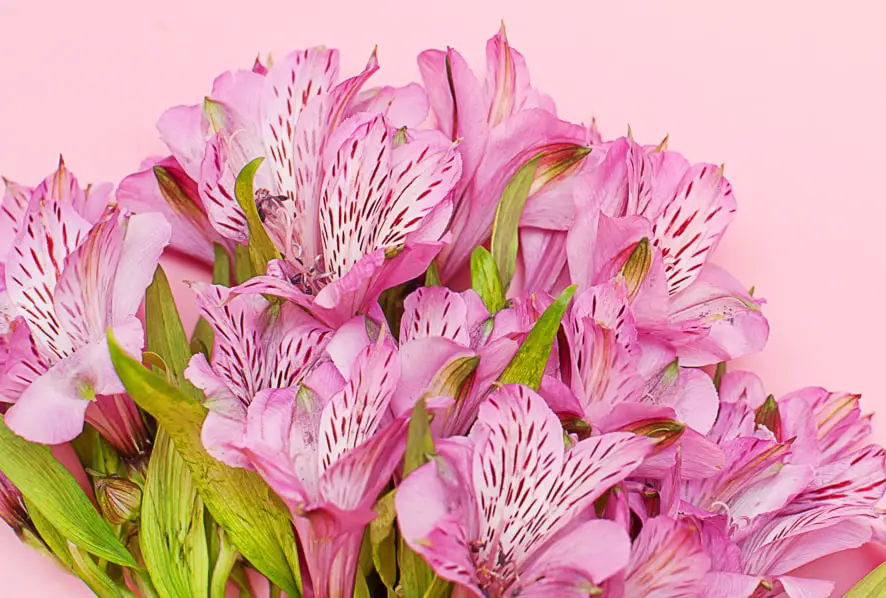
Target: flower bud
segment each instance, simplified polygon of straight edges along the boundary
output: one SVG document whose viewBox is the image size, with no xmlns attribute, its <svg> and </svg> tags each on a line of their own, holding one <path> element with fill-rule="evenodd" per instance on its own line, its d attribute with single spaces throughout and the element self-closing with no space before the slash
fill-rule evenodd
<svg viewBox="0 0 886 598">
<path fill-rule="evenodd" d="M 623 430 L 651 438 L 656 442 L 653 454 L 659 453 L 673 445 L 682 435 L 685 429 L 684 425 L 677 421 L 669 419 L 650 419 L 635 422 L 624 427 Z"/>
<path fill-rule="evenodd" d="M 755 423 L 757 427 L 764 427 L 771 431 L 777 440 L 781 441 L 781 423 L 778 405 L 773 395 L 769 395 L 764 403 L 763 403 L 755 410 Z"/>
<path fill-rule="evenodd" d="M 634 248 L 628 258 L 620 273 L 625 282 L 628 292 L 629 298 L 632 300 L 636 297 L 651 268 L 653 254 L 650 247 L 649 239 L 644 237 Z"/>
<path fill-rule="evenodd" d="M 98 477 L 94 483 L 96 499 L 103 515 L 110 523 L 117 525 L 139 518 L 142 496 L 141 488 L 136 484 L 124 478 L 116 476 Z"/>
<path fill-rule="evenodd" d="M 31 530 L 33 526 L 21 493 L 15 485 L 4 475 L 0 471 L 0 517 L 6 524 L 10 526 L 19 537 L 27 530 Z"/>
</svg>

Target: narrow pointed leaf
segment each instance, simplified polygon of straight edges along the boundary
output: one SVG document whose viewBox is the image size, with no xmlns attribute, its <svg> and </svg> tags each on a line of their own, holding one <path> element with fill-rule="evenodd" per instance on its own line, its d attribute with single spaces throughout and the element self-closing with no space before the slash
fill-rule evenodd
<svg viewBox="0 0 886 598">
<path fill-rule="evenodd" d="M 175 385 L 196 402 L 203 396 L 183 375 L 191 356 L 190 347 L 182 325 L 168 281 L 163 268 L 158 265 L 151 285 L 146 289 L 145 306 L 146 335 L 148 349 L 161 357 L 166 365 L 168 375 Z"/>
<path fill-rule="evenodd" d="M 119 585 L 114 581 L 95 563 L 90 556 L 72 544 L 68 544 L 73 564 L 74 572 L 82 579 L 99 598 L 135 598 L 131 591 Z"/>
<path fill-rule="evenodd" d="M 483 246 L 478 246 L 471 254 L 471 269 L 472 287 L 480 296 L 490 314 L 495 314 L 506 306 L 506 300 L 501 278 L 498 267 L 491 254 Z"/>
<path fill-rule="evenodd" d="M 505 384 L 523 384 L 532 388 L 538 390 L 557 334 L 563 317 L 576 289 L 574 285 L 564 290 L 558 298 L 546 309 L 500 377 L 500 381 Z"/>
<path fill-rule="evenodd" d="M 503 289 L 507 289 L 515 272 L 519 240 L 518 231 L 519 223 L 542 156 L 539 154 L 527 162 L 515 173 L 506 186 L 499 201 L 492 230 L 491 245 L 491 253 L 501 275 Z"/>
<path fill-rule="evenodd" d="M 245 282 L 254 276 L 250 259 L 250 253 L 248 247 L 238 244 L 234 245 L 234 277 L 237 284 Z"/>
<path fill-rule="evenodd" d="M 190 472 L 175 448 L 166 431 L 161 426 L 156 436 L 144 489 L 140 537 L 141 550 L 156 591 L 162 598 L 206 598 L 208 594 L 209 572 L 209 558 L 204 519 L 204 506 Z"/>
<path fill-rule="evenodd" d="M 67 568 L 73 569 L 73 561 L 69 550 L 67 541 L 50 522 L 46 519 L 33 502 L 25 498 L 25 503 L 32 522 L 43 540 L 57 559 Z"/>
<path fill-rule="evenodd" d="M 200 436 L 203 421 L 207 413 L 206 408 L 196 403 L 162 377 L 150 372 L 123 351 L 111 335 L 109 342 L 111 357 L 118 375 L 132 398 L 165 428 L 174 442 L 178 452 L 188 466 L 204 503 L 214 518 L 229 534 L 232 541 L 243 555 L 260 571 L 292 597 L 300 596 L 298 576 L 298 560 L 293 527 L 288 512 L 282 502 L 254 472 L 230 468 L 210 456 L 203 447 Z"/>
<path fill-rule="evenodd" d="M 369 535 L 372 553 L 372 560 L 376 570 L 389 592 L 394 591 L 397 579 L 397 564 L 395 522 L 396 514 L 394 506 L 394 492 L 393 490 L 378 500 L 374 509 L 378 515 L 369 525 Z"/>
<path fill-rule="evenodd" d="M 40 510 L 47 520 L 66 538 L 81 548 L 106 560 L 129 567 L 137 567 L 136 562 L 114 533 L 111 527 L 98 513 L 77 482 L 64 466 L 56 460 L 48 447 L 31 443 L 16 435 L 8 428 L 0 415 L 0 469 L 32 504 L 40 505 Z"/>
<path fill-rule="evenodd" d="M 422 465 L 428 462 L 435 452 L 435 446 L 429 425 L 430 423 L 424 398 L 420 398 L 412 409 L 407 436 L 407 441 L 403 472 L 404 477 Z M 424 596 L 434 583 L 437 577 L 435 573 L 422 557 L 413 551 L 401 538 L 399 544 L 399 559 L 401 582 L 404 596 Z"/>
<path fill-rule="evenodd" d="M 256 158 L 245 166 L 238 175 L 235 184 L 235 195 L 238 203 L 246 216 L 249 235 L 249 255 L 251 268 L 254 275 L 265 274 L 267 262 L 273 259 L 278 259 L 280 255 L 267 233 L 259 215 L 255 200 L 255 195 L 253 186 L 255 175 L 264 158 Z"/>
<path fill-rule="evenodd" d="M 875 598 L 886 595 L 886 563 L 879 566 L 851 588 L 844 598 Z"/>
</svg>

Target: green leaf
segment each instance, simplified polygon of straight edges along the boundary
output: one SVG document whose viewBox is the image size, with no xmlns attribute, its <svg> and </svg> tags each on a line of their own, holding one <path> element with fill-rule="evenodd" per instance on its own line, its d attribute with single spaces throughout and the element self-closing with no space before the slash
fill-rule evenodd
<svg viewBox="0 0 886 598">
<path fill-rule="evenodd" d="M 505 307 L 506 300 L 501 278 L 498 267 L 491 254 L 481 246 L 477 246 L 471 254 L 471 269 L 472 289 L 478 293 L 487 309 L 493 315 Z"/>
<path fill-rule="evenodd" d="M 8 428 L 0 414 L 0 469 L 32 504 L 37 504 L 45 517 L 63 536 L 88 552 L 112 562 L 131 567 L 137 567 L 136 562 L 117 537 L 108 523 L 101 517 L 74 478 L 55 458 L 48 447 L 31 443 L 16 435 Z"/>
<path fill-rule="evenodd" d="M 190 346 L 192 354 L 203 353 L 210 360 L 211 354 L 214 343 L 214 330 L 204 318 L 200 317 L 197 322 L 190 339 Z M 217 243 L 214 246 L 215 257 L 212 282 L 217 285 L 230 286 L 231 282 L 231 267 L 230 258 L 226 249 Z"/>
<path fill-rule="evenodd" d="M 253 272 L 250 257 L 249 250 L 247 246 L 239 244 L 235 244 L 234 249 L 234 277 L 237 284 L 241 284 L 253 277 Z"/>
<path fill-rule="evenodd" d="M 162 267 L 158 265 L 153 280 L 146 290 L 145 305 L 145 313 L 147 348 L 161 357 L 166 365 L 166 373 L 173 383 L 197 403 L 202 397 L 202 393 L 185 378 L 184 372 L 191 357 L 190 347 L 166 276 Z"/>
<path fill-rule="evenodd" d="M 68 546 L 73 563 L 74 572 L 82 579 L 99 598 L 135 598 L 131 591 L 119 585 L 108 576 L 92 559 L 88 554 L 82 551 L 70 541 Z"/>
<path fill-rule="evenodd" d="M 392 490 L 379 499 L 374 508 L 377 516 L 369 525 L 369 536 L 372 553 L 372 560 L 381 580 L 391 593 L 395 590 L 397 579 L 397 541 L 395 524 L 396 514 L 394 504 L 395 490 Z"/>
<path fill-rule="evenodd" d="M 162 598 L 206 598 L 208 594 L 209 572 L 209 557 L 204 521 L 204 506 L 190 472 L 175 448 L 165 429 L 161 427 L 156 437 L 144 487 L 140 535 L 141 551 L 156 591 Z"/>
<path fill-rule="evenodd" d="M 879 566 L 851 588 L 844 598 L 877 598 L 886 595 L 886 563 Z"/>
<path fill-rule="evenodd" d="M 124 475 L 126 469 L 115 449 L 102 437 L 94 427 L 86 423 L 82 433 L 71 442 L 80 462 L 86 469 L 102 475 Z"/>
<path fill-rule="evenodd" d="M 415 469 L 428 462 L 430 458 L 435 452 L 435 446 L 429 425 L 430 421 L 424 396 L 417 401 L 412 410 L 408 427 L 406 449 L 404 459 L 404 467 L 403 474 L 404 478 Z"/>
<path fill-rule="evenodd" d="M 124 353 L 109 333 L 109 350 L 117 373 L 129 393 L 139 406 L 154 416 L 170 435 L 179 454 L 188 466 L 204 503 L 214 518 L 228 533 L 232 541 L 243 555 L 262 573 L 293 597 L 300 596 L 297 554 L 292 522 L 284 505 L 255 472 L 229 467 L 211 457 L 203 447 L 200 436 L 207 409 L 170 384 L 162 377 L 147 370 L 137 361 Z"/>
<path fill-rule="evenodd" d="M 228 537 L 226 532 L 220 528 L 216 528 L 219 550 L 212 573 L 210 585 L 210 598 L 224 598 L 226 594 L 226 589 L 233 570 L 239 558 L 239 553 Z"/>
<path fill-rule="evenodd" d="M 42 539 L 54 555 L 66 568 L 73 569 L 73 561 L 69 550 L 67 541 L 50 522 L 46 519 L 33 502 L 25 497 L 25 504 L 32 521 L 37 531 Z"/>
<path fill-rule="evenodd" d="M 543 154 L 538 154 L 517 170 L 504 189 L 498 204 L 492 231 L 491 242 L 491 253 L 501 275 L 503 289 L 508 289 L 515 271 L 519 240 L 518 229 L 523 210 Z"/>
<path fill-rule="evenodd" d="M 246 217 L 249 235 L 249 260 L 253 275 L 264 275 L 266 271 L 266 264 L 273 259 L 278 259 L 280 255 L 267 233 L 259 215 L 255 200 L 254 185 L 254 177 L 264 158 L 259 157 L 245 165 L 238 175 L 235 184 L 235 196 Z"/>
<path fill-rule="evenodd" d="M 443 286 L 440 278 L 438 269 L 435 261 L 432 261 L 426 272 L 425 279 L 425 287 L 434 286 Z"/>
<path fill-rule="evenodd" d="M 420 398 L 412 409 L 407 435 L 407 441 L 403 472 L 404 478 L 417 468 L 428 462 L 435 452 L 435 446 L 429 425 L 430 423 L 424 398 Z M 425 596 L 427 591 L 435 584 L 437 577 L 431 568 L 423 558 L 412 550 L 401 538 L 399 544 L 399 559 L 401 582 L 404 596 Z"/>
<path fill-rule="evenodd" d="M 564 290 L 561 294 L 545 311 L 536 323 L 519 349 L 498 380 L 505 384 L 519 383 L 538 390 L 557 334 L 563 317 L 576 289 L 574 285 Z"/>
</svg>

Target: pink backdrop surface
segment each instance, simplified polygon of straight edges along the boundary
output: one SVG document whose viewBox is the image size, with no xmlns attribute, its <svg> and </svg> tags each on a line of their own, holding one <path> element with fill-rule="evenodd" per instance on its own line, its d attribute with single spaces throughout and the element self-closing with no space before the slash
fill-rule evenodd
<svg viewBox="0 0 886 598">
<path fill-rule="evenodd" d="M 217 72 L 249 64 L 258 51 L 279 54 L 318 43 L 343 49 L 344 71 L 358 69 L 377 43 L 382 70 L 375 80 L 399 84 L 417 78 L 416 53 L 428 47 L 456 46 L 476 67 L 482 67 L 485 42 L 505 19 L 511 43 L 527 56 L 534 83 L 555 98 L 564 118 L 587 121 L 594 115 L 606 137 L 623 134 L 629 124 L 641 142 L 654 142 L 670 132 L 671 147 L 698 161 L 725 162 L 741 211 L 715 258 L 769 301 L 765 310 L 773 326 L 768 348 L 742 364 L 759 372 L 775 394 L 812 384 L 864 393 L 865 408 L 886 410 L 886 382 L 881 341 L 885 337 L 882 226 L 886 213 L 886 188 L 882 181 L 886 156 L 886 58 L 880 34 L 886 11 L 882 2 L 650 2 L 498 2 L 471 0 L 426 1 L 232 2 L 193 0 L 118 1 L 0 0 L 0 173 L 13 180 L 36 182 L 54 167 L 59 151 L 81 181 L 115 181 L 136 168 L 144 155 L 163 151 L 152 125 L 165 106 L 200 101 Z M 0 532 L 0 596 L 89 596 L 89 592 L 18 542 L 5 527 Z M 886 555 L 880 547 L 870 546 L 813 566 L 813 573 L 839 577 L 837 596 Z M 886 416 L 874 419 L 879 441 L 886 442 Z"/>
</svg>

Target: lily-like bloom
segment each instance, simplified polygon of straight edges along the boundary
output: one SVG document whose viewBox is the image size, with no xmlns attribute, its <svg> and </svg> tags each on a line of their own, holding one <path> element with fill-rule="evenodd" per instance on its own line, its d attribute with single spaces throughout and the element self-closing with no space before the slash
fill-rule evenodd
<svg viewBox="0 0 886 598">
<path fill-rule="evenodd" d="M 344 598 L 353 596 L 360 549 L 366 525 L 375 518 L 373 506 L 403 457 L 408 418 L 391 416 L 389 404 L 400 374 L 400 363 L 396 352 L 383 337 L 359 351 L 343 389 L 335 385 L 268 390 L 259 393 L 249 407 L 246 445 L 253 465 L 289 507 L 306 557 L 314 597 Z"/>
<path fill-rule="evenodd" d="M 327 145 L 332 140 L 333 152 L 342 139 L 331 139 L 340 123 L 358 114 L 386 114 L 394 128 L 418 126 L 425 118 L 429 107 L 423 89 L 414 84 L 399 88 L 387 86 L 361 92 L 362 85 L 379 69 L 375 53 L 360 75 L 338 82 L 339 51 L 318 47 L 294 52 L 268 67 L 257 62 L 252 69 L 227 72 L 217 77 L 203 105 L 177 106 L 164 113 L 156 125 L 172 155 L 146 164 L 143 170 L 123 181 L 117 198 L 132 210 L 163 212 L 173 224 L 173 246 L 207 261 L 212 260 L 212 242 L 224 241 L 244 243 L 249 239 L 245 217 L 234 195 L 234 180 L 244 165 L 257 157 L 267 158 L 256 175 L 259 202 L 284 209 L 287 224 L 308 253 L 314 251 L 317 240 L 316 208 Z M 280 236 L 291 231 L 283 230 L 273 237 L 281 242 L 281 251 L 292 259 L 293 240 Z"/>
<path fill-rule="evenodd" d="M 468 437 L 442 440 L 438 443 L 439 456 L 410 474 L 398 488 L 395 501 L 399 524 L 405 542 L 428 561 L 438 575 L 459 585 L 462 596 L 514 597 L 519 596 L 586 596 L 599 590 L 599 584 L 626 567 L 630 558 L 630 540 L 624 528 L 613 522 L 594 518 L 594 501 L 638 467 L 651 448 L 649 439 L 626 433 L 605 434 L 577 442 L 567 449 L 558 419 L 537 393 L 524 386 L 513 385 L 500 388 L 480 406 L 478 419 Z"/>
<path fill-rule="evenodd" d="M 636 281 L 631 286 L 631 304 L 640 330 L 649 336 L 665 340 L 674 346 L 682 364 L 688 366 L 708 365 L 746 355 L 762 348 L 768 336 L 768 323 L 759 310 L 761 303 L 724 270 L 707 261 L 734 216 L 735 202 L 731 188 L 720 168 L 707 164 L 691 165 L 675 152 L 649 152 L 628 138 L 610 143 L 606 157 L 598 166 L 600 192 L 579 209 L 579 216 L 570 232 L 567 246 L 571 283 L 590 286 L 610 278 L 625 266 L 630 256 L 636 258 L 633 270 Z M 621 164 L 623 168 L 615 168 L 610 162 Z"/>
<path fill-rule="evenodd" d="M 486 43 L 486 80 L 481 83 L 460 54 L 454 49 L 426 51 L 419 55 L 418 63 L 438 129 L 450 139 L 459 141 L 458 150 L 464 163 L 464 173 L 456 191 L 456 200 L 452 226 L 453 241 L 441 255 L 441 277 L 447 282 L 461 277 L 474 247 L 488 240 L 499 199 L 508 181 L 523 164 L 540 154 L 545 155 L 533 185 L 533 194 L 543 195 L 541 188 L 547 180 L 580 161 L 588 152 L 588 145 L 597 139 L 594 131 L 557 119 L 553 100 L 533 89 L 524 57 L 510 45 L 503 28 Z M 548 227 L 550 218 L 560 218 L 559 210 L 552 210 L 549 202 L 539 201 L 529 217 L 540 215 Z M 566 220 L 572 217 L 571 201 L 566 203 Z M 550 243 L 548 236 L 526 242 Z M 540 272 L 534 269 L 525 277 L 530 280 Z M 546 255 L 557 256 L 560 252 L 548 251 Z"/>
<path fill-rule="evenodd" d="M 516 353 L 519 342 L 500 332 L 507 314 L 500 312 L 494 320 L 474 290 L 457 293 L 443 287 L 425 287 L 417 290 L 405 299 L 399 339 L 404 371 L 392 401 L 394 413 L 404 413 L 411 410 L 416 400 L 423 395 L 450 399 L 445 406 L 441 406 L 432 423 L 432 429 L 441 436 L 467 433 L 475 418 L 480 403 Z"/>
<path fill-rule="evenodd" d="M 216 458 L 233 466 L 248 467 L 248 460 L 242 453 L 245 440 L 247 411 L 255 396 L 263 390 L 288 388 L 305 382 L 309 375 L 322 376 L 323 361 L 330 361 L 324 350 L 331 337 L 331 331 L 317 322 L 300 308 L 291 304 L 275 306 L 259 295 L 232 296 L 228 287 L 196 283 L 191 286 L 195 291 L 200 313 L 215 331 L 211 364 L 203 353 L 194 354 L 184 375 L 190 382 L 204 391 L 209 412 L 203 426 L 202 439 L 206 450 Z"/>
<path fill-rule="evenodd" d="M 349 121 L 348 132 L 333 149 L 319 185 L 320 193 L 302 213 L 301 226 L 317 227 L 316 237 L 303 237 L 284 207 L 264 207 L 276 227 L 278 243 L 286 246 L 283 259 L 269 265 L 269 276 L 258 277 L 237 288 L 238 292 L 258 292 L 280 296 L 303 306 L 328 325 L 337 327 L 357 313 L 365 313 L 383 291 L 420 275 L 440 249 L 451 211 L 450 192 L 460 175 L 460 161 L 451 144 L 434 134 L 412 137 L 392 132 L 384 115 Z"/>
<path fill-rule="evenodd" d="M 684 488 L 682 510 L 701 520 L 703 541 L 711 545 L 712 554 L 733 554 L 732 558 L 717 559 L 714 571 L 708 577 L 708 596 L 775 596 L 784 591 L 788 596 L 829 597 L 833 583 L 789 576 L 790 571 L 837 551 L 858 547 L 871 538 L 873 522 L 880 516 L 876 506 L 886 493 L 886 453 L 881 447 L 867 443 L 870 431 L 869 419 L 860 415 L 857 395 L 829 392 L 820 388 L 807 388 L 779 399 L 765 398 L 760 381 L 748 372 L 729 372 L 721 380 L 722 409 L 710 436 L 720 442 L 730 459 L 721 479 L 691 482 Z M 709 516 L 686 503 L 723 515 Z"/>
<path fill-rule="evenodd" d="M 7 377 L 20 394 L 4 389 L 3 401 L 15 403 L 6 414 L 6 422 L 14 432 L 32 441 L 51 444 L 69 441 L 80 433 L 85 417 L 102 428 L 104 408 L 117 406 L 117 400 L 97 398 L 126 392 L 114 371 L 107 348 L 107 332 L 110 327 L 123 348 L 138 355 L 144 344 L 143 328 L 135 315 L 171 232 L 167 223 L 160 215 L 130 216 L 110 208 L 93 228 L 69 203 L 40 199 L 31 203 L 6 263 L 6 284 L 10 300 L 30 333 L 31 342 L 20 347 L 15 363 L 8 367 Z M 130 422 L 132 429 L 145 435 L 134 444 L 146 443 L 146 432 L 140 420 Z M 110 419 L 136 417 L 135 410 L 114 411 Z"/>
</svg>

